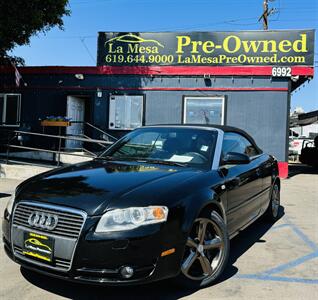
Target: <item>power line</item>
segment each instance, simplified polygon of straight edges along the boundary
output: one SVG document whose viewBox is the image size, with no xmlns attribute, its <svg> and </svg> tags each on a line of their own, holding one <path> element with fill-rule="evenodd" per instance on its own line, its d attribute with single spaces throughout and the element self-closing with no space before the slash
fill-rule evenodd
<svg viewBox="0 0 318 300">
<path fill-rule="evenodd" d="M 115 3 L 119 1 L 119 0 L 80 0 L 76 1 L 72 0 L 74 1 L 69 1 L 69 3 L 72 2 L 72 5 L 91 4 L 93 5 L 98 4 L 102 4 Z M 313 7 L 308 6 L 294 7 L 281 7 L 280 0 L 279 1 L 279 10 L 295 10 L 299 11 L 304 10 L 310 10 L 312 11 L 316 9 Z M 138 3 L 147 2 L 151 3 L 152 2 L 156 2 L 153 0 L 134 0 L 134 3 Z M 237 11 L 238 7 L 232 5 L 231 7 L 226 7 L 227 11 Z M 244 3 L 240 3 L 239 8 L 245 8 L 243 7 L 250 8 L 251 4 Z M 212 3 L 211 0 L 196 0 L 196 5 L 198 2 L 202 2 L 208 4 Z M 128 1 L 126 2 L 131 2 L 131 0 L 121 0 L 123 2 Z M 183 2 L 180 0 L 175 0 L 175 2 Z M 169 0 L 169 2 L 174 2 L 173 0 Z M 272 2 L 276 0 L 268 0 Z M 156 1 L 159 2 L 160 4 L 160 0 Z"/>
<path fill-rule="evenodd" d="M 83 0 L 85 1 L 75 2 L 74 1 L 73 5 L 92 4 L 107 4 L 113 2 L 115 2 L 115 0 L 92 0 L 87 1 Z M 154 0 L 134 0 L 134 3 L 139 2 L 139 3 L 146 2 L 151 2 Z M 210 0 L 198 0 L 196 1 L 205 2 L 210 2 Z M 127 1 L 127 2 L 131 2 L 131 0 L 122 0 L 122 2 Z M 171 2 L 171 0 L 168 1 Z M 116 0 L 117 1 L 119 0 Z"/>
<path fill-rule="evenodd" d="M 226 24 L 236 25 L 235 22 L 238 22 L 248 20 L 255 20 L 255 17 L 251 17 L 249 18 L 230 19 L 228 20 L 223 21 L 208 23 L 203 23 L 195 25 L 186 26 L 178 27 L 154 28 L 148 30 L 151 31 L 165 31 L 178 30 L 176 31 L 183 30 L 194 30 L 203 28 L 209 26 L 217 25 Z M 239 25 L 245 25 L 243 24 L 236 24 Z"/>
<path fill-rule="evenodd" d="M 277 13 L 277 17 L 276 17 L 275 21 L 279 21 L 280 17 L 281 9 L 281 0 L 279 0 L 278 6 L 280 7 L 274 11 L 276 12 L 273 13 Z"/>
<path fill-rule="evenodd" d="M 227 24 L 237 26 L 246 26 L 257 25 L 258 23 L 259 22 L 244 23 L 235 23 L 231 21 L 224 21 L 224 24 Z"/>
<path fill-rule="evenodd" d="M 162 31 L 183 30 L 199 29 L 202 28 L 209 26 L 225 24 L 235 25 L 238 26 L 243 26 L 259 24 L 257 22 L 247 23 L 238 23 L 238 22 L 251 20 L 255 20 L 255 17 L 250 17 L 248 18 L 229 19 L 223 21 L 208 23 L 203 23 L 195 25 L 186 26 L 178 27 L 170 27 L 154 28 L 146 29 L 151 32 L 154 31 L 160 32 L 158 31 Z M 45 36 L 45 38 L 52 39 L 82 39 L 82 38 L 86 39 L 97 38 L 97 35 L 71 35 L 69 36 Z M 116 32 L 116 29 L 112 31 Z M 132 30 L 135 31 L 139 31 L 137 30 Z"/>
<path fill-rule="evenodd" d="M 85 38 L 84 37 L 80 37 L 80 40 L 86 50 L 88 54 L 92 60 L 95 65 L 96 61 L 92 54 L 91 53 L 85 42 Z"/>
<path fill-rule="evenodd" d="M 95 4 L 102 3 L 100 4 L 114 2 L 118 2 L 119 0 L 82 0 L 78 1 L 78 2 L 73 0 L 72 3 L 73 5 L 84 4 Z M 147 2 L 151 3 L 152 2 L 156 2 L 153 0 L 136 0 L 132 1 L 135 3 L 136 2 L 142 3 L 143 2 Z M 202 3 L 211 3 L 211 0 L 195 0 L 196 4 L 201 2 Z M 174 0 L 176 1 L 171 0 L 167 0 L 165 1 L 174 2 L 184 2 L 184 0 Z M 240 5 L 240 7 L 250 7 L 250 4 L 245 4 L 247 5 Z M 123 2 L 133 2 L 130 0 L 121 0 Z M 158 3 L 162 2 L 159 0 L 157 0 Z"/>
<path fill-rule="evenodd" d="M 293 19 L 285 19 L 275 20 L 271 20 L 271 22 L 275 22 L 277 21 L 286 23 L 287 22 L 291 22 L 292 24 L 296 21 L 294 20 L 301 21 L 305 21 L 303 22 L 309 21 L 307 22 L 311 21 L 309 22 L 314 21 L 316 21 L 316 19 L 302 18 L 297 18 Z"/>
<path fill-rule="evenodd" d="M 97 35 L 89 35 L 85 36 L 81 35 L 82 36 L 77 35 L 74 35 L 70 36 L 45 36 L 45 38 L 50 39 L 74 39 L 85 38 L 83 39 L 97 38 Z"/>
<path fill-rule="evenodd" d="M 303 7 L 292 7 L 294 8 L 288 7 L 281 7 L 278 9 L 283 10 L 298 10 L 296 11 L 305 10 L 311 10 L 311 11 L 315 10 L 314 7 L 305 7 L 301 6 Z"/>
</svg>

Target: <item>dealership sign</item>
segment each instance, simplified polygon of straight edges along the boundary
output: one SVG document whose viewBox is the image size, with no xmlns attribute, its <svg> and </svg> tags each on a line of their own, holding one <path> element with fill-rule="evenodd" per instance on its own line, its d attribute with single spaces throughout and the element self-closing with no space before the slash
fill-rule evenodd
<svg viewBox="0 0 318 300">
<path fill-rule="evenodd" d="M 137 33 L 128 33 L 100 32 L 98 39 L 98 65 L 118 66 L 141 65 L 195 65 L 199 66 L 254 65 L 274 65 L 291 66 L 295 65 L 312 66 L 314 59 L 314 30 L 288 30 L 284 31 L 250 31 L 228 32 L 191 32 Z"/>
</svg>

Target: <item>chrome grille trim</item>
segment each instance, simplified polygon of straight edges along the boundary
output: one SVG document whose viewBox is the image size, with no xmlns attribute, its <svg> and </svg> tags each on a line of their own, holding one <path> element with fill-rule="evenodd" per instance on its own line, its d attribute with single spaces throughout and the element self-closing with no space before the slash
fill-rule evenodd
<svg viewBox="0 0 318 300">
<path fill-rule="evenodd" d="M 24 202 L 20 202 L 22 203 L 18 203 L 14 213 L 13 220 L 13 224 L 22 226 L 33 229 L 37 229 L 28 224 L 28 219 L 31 213 L 37 211 L 58 215 L 58 222 L 57 226 L 53 230 L 49 230 L 41 228 L 40 231 L 46 232 L 60 236 L 66 237 L 77 238 L 80 232 L 82 225 L 84 221 L 84 216 L 77 211 L 65 213 L 61 209 L 56 209 L 48 208 L 44 206 L 40 206 L 32 204 L 27 204 Z"/>
<path fill-rule="evenodd" d="M 62 271 L 64 272 L 69 270 L 71 266 L 71 261 L 69 261 L 61 259 L 55 259 L 55 266 L 44 264 L 40 262 L 33 260 L 30 258 L 25 257 L 22 252 L 22 248 L 18 247 L 19 246 L 14 246 L 14 252 L 18 258 L 30 263 L 35 264 L 40 266 L 44 266 L 50 269 L 52 269 L 58 271 Z"/>
<path fill-rule="evenodd" d="M 71 238 L 76 240 L 74 248 L 72 253 L 71 260 L 64 259 L 59 257 L 54 258 L 55 265 L 51 265 L 34 260 L 27 257 L 22 254 L 22 249 L 11 242 L 12 252 L 16 257 L 27 262 L 53 270 L 66 272 L 70 270 L 73 262 L 74 256 L 78 243 L 80 237 L 87 218 L 87 213 L 83 211 L 76 209 L 64 207 L 62 206 L 45 204 L 28 201 L 20 201 L 14 208 L 12 216 L 11 229 L 11 236 L 13 236 L 14 225 L 20 227 L 36 232 L 47 234 L 53 236 L 60 236 L 66 238 Z M 65 235 L 68 233 L 59 234 L 57 228 L 51 231 L 31 227 L 28 223 L 27 219 L 20 217 L 17 218 L 22 219 L 23 225 L 17 223 L 21 222 L 16 220 L 16 212 L 19 207 L 30 209 L 32 209 L 27 213 L 31 213 L 33 207 L 35 210 L 48 212 L 57 214 L 58 216 L 63 215 L 64 217 L 69 216 L 74 217 L 73 220 L 66 220 L 62 219 L 61 223 L 64 224 L 65 222 L 69 226 L 74 226 L 76 233 L 77 231 L 76 237 L 72 237 Z M 80 227 L 77 225 L 80 221 Z"/>
</svg>

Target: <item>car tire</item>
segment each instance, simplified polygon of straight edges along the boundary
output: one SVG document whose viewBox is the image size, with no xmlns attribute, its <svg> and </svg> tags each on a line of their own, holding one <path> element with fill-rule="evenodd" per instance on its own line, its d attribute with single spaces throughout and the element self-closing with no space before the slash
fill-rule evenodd
<svg viewBox="0 0 318 300">
<path fill-rule="evenodd" d="M 270 197 L 269 205 L 264 215 L 267 222 L 272 222 L 272 223 L 278 220 L 279 219 L 280 205 L 280 188 L 277 182 L 275 182 L 272 187 Z"/>
<path fill-rule="evenodd" d="M 223 272 L 228 260 L 230 248 L 230 243 L 226 225 L 221 216 L 216 211 L 211 211 L 213 212 L 201 214 L 194 222 L 186 243 L 184 254 L 181 264 L 181 271 L 179 275 L 176 279 L 176 282 L 184 288 L 192 289 L 196 289 L 208 286 L 215 282 Z"/>
</svg>

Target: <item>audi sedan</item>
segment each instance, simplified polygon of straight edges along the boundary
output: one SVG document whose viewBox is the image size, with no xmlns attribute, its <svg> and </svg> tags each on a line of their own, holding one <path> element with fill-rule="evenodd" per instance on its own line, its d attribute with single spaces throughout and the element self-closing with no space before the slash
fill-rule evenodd
<svg viewBox="0 0 318 300">
<path fill-rule="evenodd" d="M 280 185 L 277 162 L 273 156 L 263 153 L 248 134 L 234 127 L 194 125 L 147 126 L 132 131 L 117 142 L 104 153 L 92 161 L 59 168 L 36 176 L 22 183 L 16 190 L 5 210 L 3 224 L 3 238 L 5 250 L 10 258 L 24 267 L 47 275 L 85 283 L 112 285 L 144 283 L 173 277 L 178 282 L 188 287 L 204 287 L 215 281 L 222 273 L 227 263 L 230 247 L 230 239 L 263 215 L 270 221 L 277 220 L 280 203 Z"/>
</svg>

